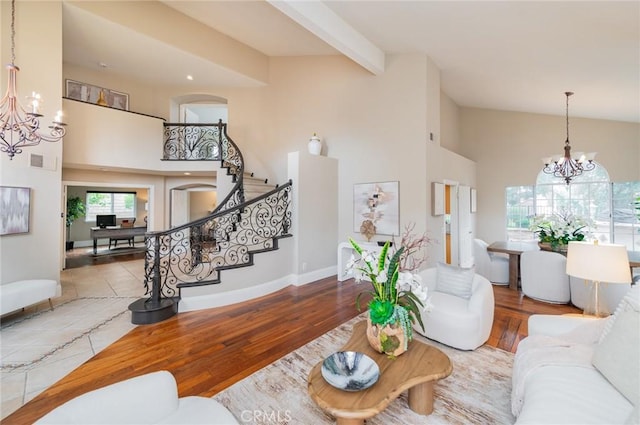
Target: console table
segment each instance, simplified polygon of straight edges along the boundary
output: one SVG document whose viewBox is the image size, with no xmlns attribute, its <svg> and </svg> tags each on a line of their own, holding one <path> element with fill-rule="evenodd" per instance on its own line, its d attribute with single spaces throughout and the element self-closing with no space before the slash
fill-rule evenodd
<svg viewBox="0 0 640 425">
<path fill-rule="evenodd" d="M 93 251 L 94 255 L 97 254 L 97 240 L 100 238 L 128 237 L 143 236 L 147 233 L 147 226 L 131 227 L 110 226 L 105 228 L 96 227 L 92 227 L 90 231 L 90 236 L 93 240 Z"/>
</svg>

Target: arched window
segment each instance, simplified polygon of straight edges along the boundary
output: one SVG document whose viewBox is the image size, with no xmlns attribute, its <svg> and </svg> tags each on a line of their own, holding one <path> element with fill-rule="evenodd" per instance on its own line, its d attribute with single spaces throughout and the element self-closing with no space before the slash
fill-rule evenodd
<svg viewBox="0 0 640 425">
<path fill-rule="evenodd" d="M 591 220 L 594 224 L 590 237 L 603 242 L 625 244 L 629 250 L 640 251 L 640 219 L 633 203 L 640 194 L 640 182 L 612 183 L 606 168 L 596 162 L 596 168 L 573 179 L 569 185 L 561 179 L 540 171 L 535 186 L 506 187 L 507 233 L 509 240 L 533 240 L 535 236 L 529 226 L 534 215 L 570 214 Z"/>
</svg>

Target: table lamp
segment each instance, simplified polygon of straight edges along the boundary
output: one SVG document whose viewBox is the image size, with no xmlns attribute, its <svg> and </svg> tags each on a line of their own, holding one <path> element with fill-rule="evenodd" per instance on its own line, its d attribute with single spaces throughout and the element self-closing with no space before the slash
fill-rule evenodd
<svg viewBox="0 0 640 425">
<path fill-rule="evenodd" d="M 584 310 L 584 315 L 593 315 L 597 317 L 603 317 L 609 315 L 607 308 L 600 305 L 599 282 L 631 284 L 631 277 L 627 250 L 624 245 L 614 244 L 600 244 L 596 242 L 568 242 L 566 273 L 571 276 L 593 281 L 589 301 Z"/>
</svg>

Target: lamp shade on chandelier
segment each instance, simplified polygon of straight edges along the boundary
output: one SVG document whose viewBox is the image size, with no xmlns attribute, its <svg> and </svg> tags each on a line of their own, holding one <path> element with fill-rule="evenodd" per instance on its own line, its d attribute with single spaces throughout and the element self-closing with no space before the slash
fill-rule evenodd
<svg viewBox="0 0 640 425">
<path fill-rule="evenodd" d="M 37 112 L 41 101 L 40 95 L 34 93 L 29 97 L 31 110 L 28 112 L 17 100 L 17 74 L 19 69 L 15 64 L 15 0 L 12 0 L 11 7 L 11 64 L 7 65 L 8 75 L 8 82 L 6 92 L 0 101 L 0 151 L 8 154 L 10 159 L 21 153 L 23 148 L 37 145 L 42 141 L 57 142 L 66 134 L 65 125 L 61 120 L 62 113 L 58 112 L 52 123 L 49 127 L 50 131 L 49 135 L 43 135 L 39 133 L 40 124 L 38 119 L 43 116 Z"/>
<path fill-rule="evenodd" d="M 590 171 L 595 169 L 596 165 L 593 161 L 596 153 L 590 153 L 586 154 L 578 153 L 575 158 L 571 156 L 571 148 L 569 140 L 569 116 L 568 111 L 569 97 L 575 93 L 571 92 L 565 92 L 566 98 L 566 138 L 563 155 L 552 158 L 543 158 L 544 166 L 543 171 L 556 177 L 564 179 L 568 186 L 572 179 L 580 175 L 585 171 Z"/>
</svg>

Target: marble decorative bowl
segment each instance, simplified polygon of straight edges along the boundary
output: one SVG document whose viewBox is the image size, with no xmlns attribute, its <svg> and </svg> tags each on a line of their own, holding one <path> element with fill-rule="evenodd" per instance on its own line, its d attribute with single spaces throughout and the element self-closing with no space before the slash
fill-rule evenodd
<svg viewBox="0 0 640 425">
<path fill-rule="evenodd" d="M 380 374 L 379 368 L 375 361 L 363 353 L 352 351 L 341 351 L 332 354 L 324 360 L 321 369 L 321 373 L 324 379 L 331 385 L 336 388 L 346 391 L 359 391 L 370 387 L 377 382 Z"/>
</svg>

